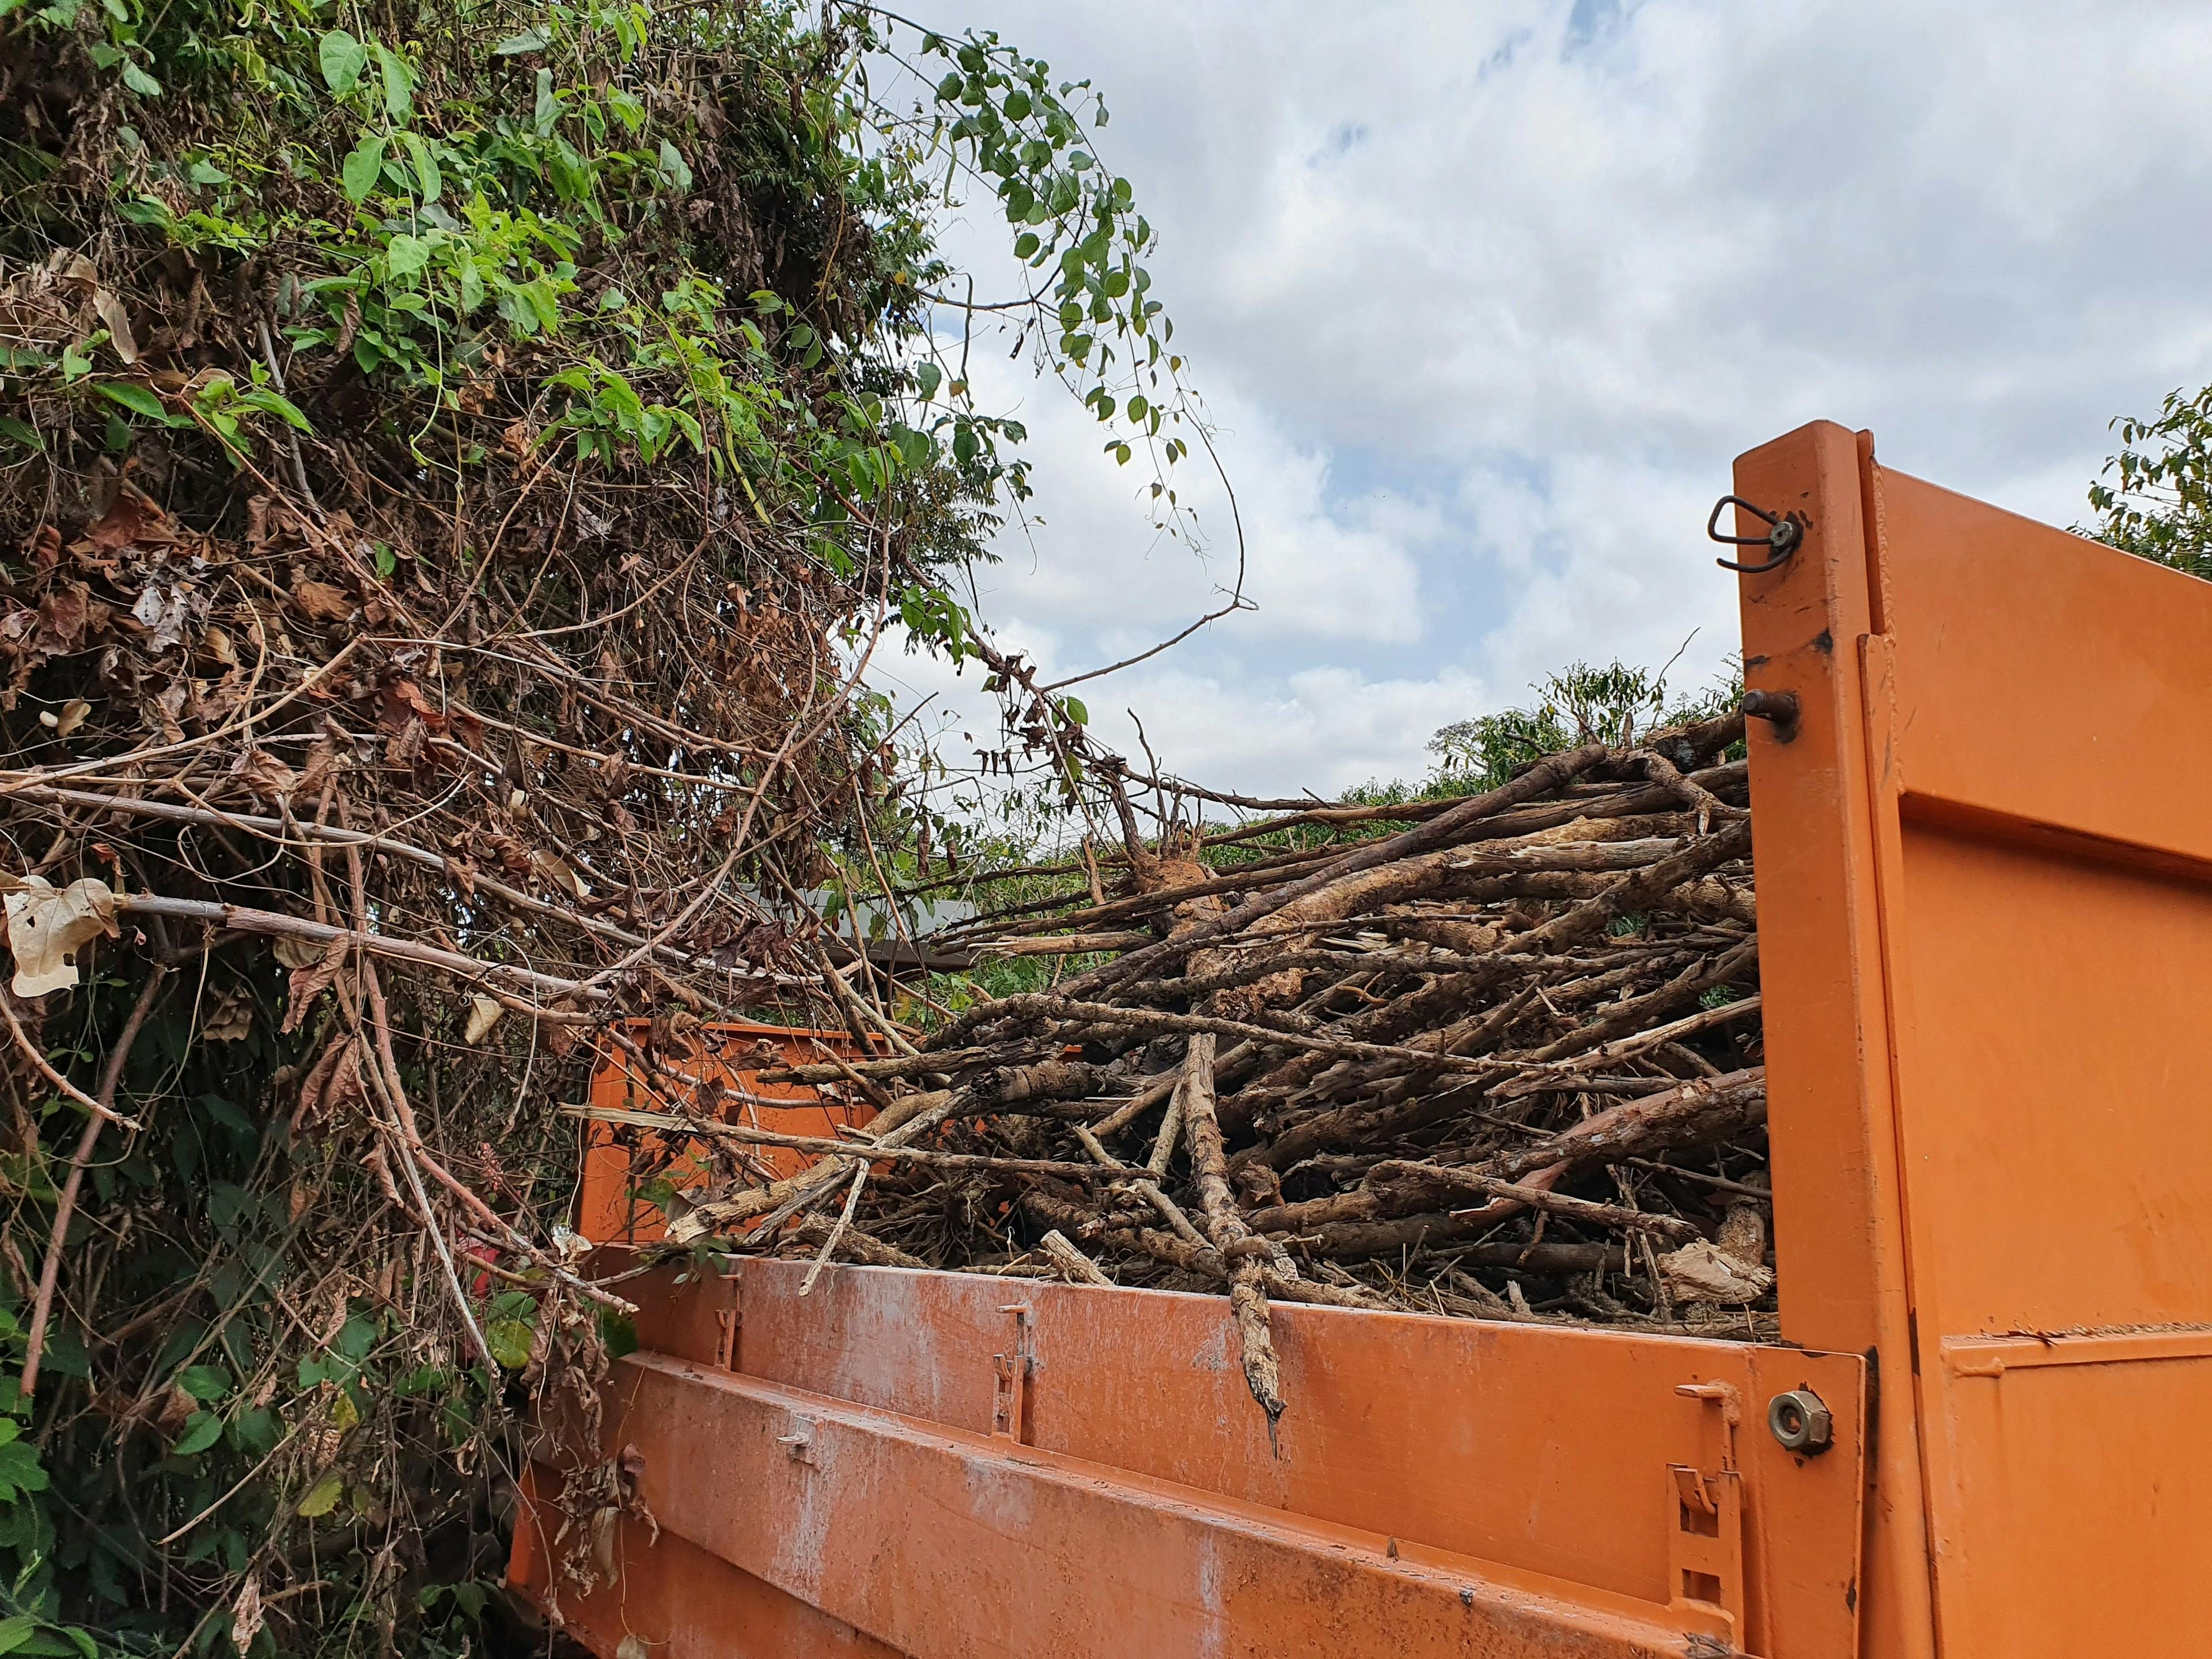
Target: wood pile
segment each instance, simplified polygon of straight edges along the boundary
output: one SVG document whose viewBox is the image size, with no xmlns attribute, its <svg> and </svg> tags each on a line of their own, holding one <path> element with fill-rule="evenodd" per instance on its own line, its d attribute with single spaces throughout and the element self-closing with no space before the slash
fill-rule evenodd
<svg viewBox="0 0 2212 1659">
<path fill-rule="evenodd" d="M 1253 1394 L 1273 1416 L 1283 1407 L 1267 1313 L 1271 1299 L 1519 1320 L 1572 1320 L 1737 1337 L 1774 1334 L 1751 828 L 1740 714 L 1612 749 L 1595 744 L 1547 757 L 1486 794 L 1376 808 L 1317 805 L 1207 838 L 1211 847 L 1287 846 L 1234 865 L 1200 862 L 1196 836 L 1127 841 L 1125 889 L 977 920 L 964 943 L 1032 952 L 1088 953 L 1091 963 L 1047 990 L 987 1001 L 884 1059 L 799 1067 L 780 1075 L 874 1097 L 870 1158 L 829 1157 L 798 1177 L 706 1195 L 673 1221 L 678 1239 L 722 1237 L 847 1260 L 1223 1292 L 1229 1295 Z"/>
</svg>

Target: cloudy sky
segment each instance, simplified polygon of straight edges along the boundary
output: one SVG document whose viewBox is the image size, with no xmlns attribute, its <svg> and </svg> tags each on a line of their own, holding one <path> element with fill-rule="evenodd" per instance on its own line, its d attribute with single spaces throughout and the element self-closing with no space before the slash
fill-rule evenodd
<svg viewBox="0 0 2212 1659">
<path fill-rule="evenodd" d="M 1212 787 L 1282 794 L 1421 773 L 1434 727 L 1516 700 L 1533 678 L 1575 659 L 1661 663 L 1694 635 L 1677 678 L 1699 679 L 1735 649 L 1734 592 L 1700 533 L 1736 453 L 1814 417 L 1872 428 L 1886 463 L 2051 522 L 2074 523 L 2109 446 L 2108 420 L 2212 379 L 2211 7 L 2175 4 L 1486 0 L 1351 5 L 1313 0 L 940 0 L 931 21 L 987 27 L 1105 92 L 1114 117 L 1099 148 L 1162 232 L 1152 269 L 1241 501 L 1257 607 L 1084 693 L 1104 736 L 1133 753 L 1133 708 L 1170 767 Z M 1206 556 L 1150 535 L 1135 475 L 1105 460 L 1089 416 L 1007 365 L 987 383 L 1031 426 L 1043 526 L 1006 540 L 981 596 L 1001 638 L 1067 674 L 1143 648 L 1201 612 L 1234 561 L 1225 511 L 1190 478 L 1212 544 Z M 984 716 L 942 670 L 894 656 L 881 678 L 906 698 L 934 690 L 957 734 Z M 987 206 L 951 232 L 954 255 L 1014 292 L 997 217 Z"/>
</svg>

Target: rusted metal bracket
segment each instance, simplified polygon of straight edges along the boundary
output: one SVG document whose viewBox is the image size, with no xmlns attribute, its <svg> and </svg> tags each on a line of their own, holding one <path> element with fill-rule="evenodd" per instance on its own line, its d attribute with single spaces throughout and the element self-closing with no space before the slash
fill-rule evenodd
<svg viewBox="0 0 2212 1659">
<path fill-rule="evenodd" d="M 1013 1319 L 1014 1340 L 1011 1351 L 994 1354 L 994 1387 L 992 1434 L 995 1437 L 1028 1444 L 1030 1438 L 1030 1404 L 1036 1362 L 1031 1345 L 1032 1308 L 1026 1304 L 1013 1304 L 1001 1309 Z"/>
<path fill-rule="evenodd" d="M 1668 1543 L 1670 1607 L 1678 1615 L 1721 1620 L 1731 1645 L 1740 1645 L 1746 1632 L 1747 1601 L 1745 1583 L 1741 1479 L 1736 1459 L 1736 1438 L 1743 1412 L 1739 1390 L 1722 1382 L 1680 1385 L 1675 1393 L 1715 1406 L 1719 1414 L 1719 1470 L 1709 1474 L 1686 1463 L 1667 1466 L 1668 1512 L 1673 1518 Z"/>
<path fill-rule="evenodd" d="M 723 1279 L 725 1304 L 715 1311 L 716 1332 L 715 1364 L 722 1370 L 738 1371 L 742 1325 L 742 1275 L 731 1273 Z"/>
</svg>

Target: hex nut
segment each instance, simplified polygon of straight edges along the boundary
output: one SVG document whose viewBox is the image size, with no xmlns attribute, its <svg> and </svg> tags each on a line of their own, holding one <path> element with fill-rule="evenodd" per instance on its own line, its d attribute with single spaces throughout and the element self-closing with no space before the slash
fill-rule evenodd
<svg viewBox="0 0 2212 1659">
<path fill-rule="evenodd" d="M 1818 1395 L 1806 1389 L 1779 1393 L 1771 1400 L 1767 1415 L 1769 1428 L 1777 1442 L 1789 1451 L 1811 1455 L 1826 1450 L 1832 1442 L 1832 1417 Z"/>
</svg>

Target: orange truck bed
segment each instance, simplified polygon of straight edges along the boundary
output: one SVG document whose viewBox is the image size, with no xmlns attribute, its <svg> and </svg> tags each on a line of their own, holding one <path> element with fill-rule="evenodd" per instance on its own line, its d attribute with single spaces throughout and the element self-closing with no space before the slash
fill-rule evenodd
<svg viewBox="0 0 2212 1659">
<path fill-rule="evenodd" d="M 627 1504 L 586 1512 L 543 1463 L 528 1475 L 510 1575 L 601 1659 L 769 1659 L 769 1656 L 1480 1656 L 1954 1659 L 2203 1651 L 2211 1530 L 2212 1237 L 2212 586 L 1878 467 L 1869 437 L 1821 422 L 1743 456 L 1735 493 L 1804 527 L 1785 562 L 1739 577 L 1748 687 L 1796 700 L 1795 722 L 1753 721 L 1750 750 L 1783 1341 L 1769 1345 L 1278 1305 L 1273 1316 L 1291 1410 L 1273 1455 L 1220 1299 L 956 1274 L 832 1267 L 803 1297 L 805 1265 L 752 1259 L 641 1281 L 641 1349 L 617 1366 L 599 1444 Z M 1812 1394 L 1833 1422 L 1825 1452 L 1790 1451 L 1769 1426 L 1770 1404 L 1790 1391 Z M 601 1582 L 587 1595 L 555 1585 L 582 1528 Z"/>
</svg>

